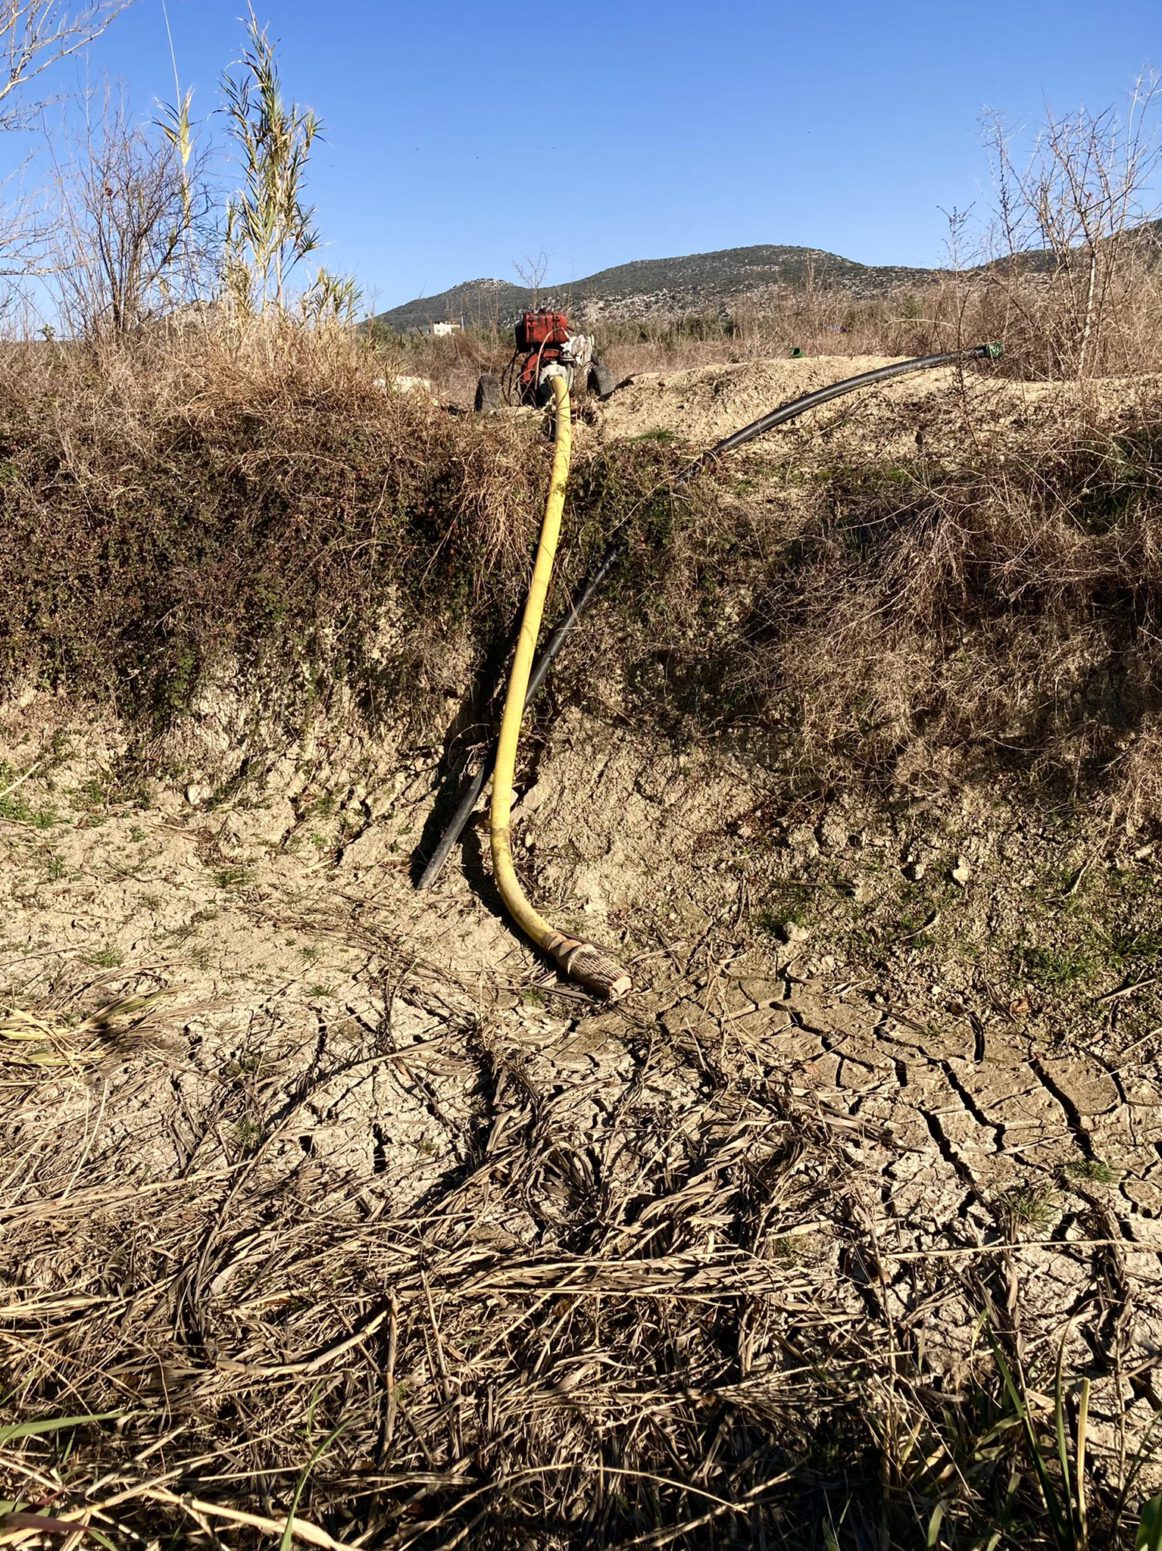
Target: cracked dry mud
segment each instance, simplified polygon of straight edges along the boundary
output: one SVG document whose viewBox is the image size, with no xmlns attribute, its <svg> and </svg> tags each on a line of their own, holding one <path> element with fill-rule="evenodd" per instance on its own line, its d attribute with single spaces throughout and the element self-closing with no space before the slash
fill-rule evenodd
<svg viewBox="0 0 1162 1551">
<path fill-rule="evenodd" d="M 49 1079 L 28 1112 L 41 1149 L 83 1130 L 86 1160 L 113 1159 L 136 1181 L 196 1173 L 210 1115 L 219 1137 L 261 1132 L 287 1186 L 337 1210 L 401 1211 L 431 1200 L 466 1162 L 481 1115 L 482 1062 L 540 1102 L 550 1120 L 530 1207 L 542 1233 L 569 1221 L 570 1203 L 595 1169 L 617 1170 L 626 1118 L 665 1109 L 692 1136 L 725 1108 L 758 1138 L 773 1115 L 793 1117 L 809 1151 L 774 1188 L 771 1210 L 787 1227 L 815 1306 L 866 1325 L 886 1353 L 906 1353 L 920 1375 L 952 1390 L 982 1341 L 978 1317 L 986 1307 L 1018 1317 L 1025 1348 L 1091 1377 L 1094 1459 L 1114 1478 L 1141 1443 L 1157 1406 L 1162 1332 L 1162 1141 L 1158 1062 L 1162 1028 L 1132 1040 L 1116 1021 L 1080 1036 L 966 989 L 951 1005 L 850 969 L 838 941 L 816 943 L 817 961 L 754 926 L 770 879 L 764 851 L 738 842 L 738 819 L 769 799 L 743 761 L 724 752 L 680 757 L 565 715 L 518 810 L 519 867 L 549 915 L 617 948 L 634 972 L 636 991 L 623 1006 L 597 1010 L 546 971 L 500 920 L 474 830 L 430 896 L 413 893 L 407 870 L 434 792 L 434 772 L 421 761 L 383 777 L 285 760 L 250 788 L 207 808 L 158 789 L 150 806 L 70 801 L 90 766 L 82 756 L 22 788 L 32 813 L 56 806 L 59 823 L 0 823 L 4 1001 L 19 1007 L 85 1008 L 127 993 L 165 992 L 151 1036 L 107 1047 L 82 1082 Z M 482 1216 L 475 1231 L 495 1246 L 527 1240 L 528 1224 Z"/>
</svg>

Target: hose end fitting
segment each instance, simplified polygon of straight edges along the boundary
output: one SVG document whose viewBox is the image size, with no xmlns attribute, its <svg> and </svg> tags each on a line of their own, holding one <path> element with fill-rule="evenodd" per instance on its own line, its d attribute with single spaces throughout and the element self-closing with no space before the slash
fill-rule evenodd
<svg viewBox="0 0 1162 1551">
<path fill-rule="evenodd" d="M 993 360 L 997 360 L 1002 358 L 1004 354 L 1004 347 L 1002 343 L 998 342 L 992 342 L 981 347 L 983 356 L 988 359 Z"/>
<path fill-rule="evenodd" d="M 631 976 L 606 953 L 592 944 L 562 934 L 546 945 L 549 952 L 569 978 L 595 995 L 610 1003 L 616 1002 L 632 990 Z"/>
</svg>

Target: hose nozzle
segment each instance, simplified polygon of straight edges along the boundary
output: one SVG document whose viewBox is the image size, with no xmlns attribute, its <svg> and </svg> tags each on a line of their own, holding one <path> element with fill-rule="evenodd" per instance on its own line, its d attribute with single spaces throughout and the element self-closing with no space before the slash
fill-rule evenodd
<svg viewBox="0 0 1162 1551">
<path fill-rule="evenodd" d="M 594 994 L 611 1003 L 619 1000 L 633 988 L 630 975 L 607 954 L 592 944 L 555 932 L 553 938 L 544 945 L 568 977 Z"/>
</svg>

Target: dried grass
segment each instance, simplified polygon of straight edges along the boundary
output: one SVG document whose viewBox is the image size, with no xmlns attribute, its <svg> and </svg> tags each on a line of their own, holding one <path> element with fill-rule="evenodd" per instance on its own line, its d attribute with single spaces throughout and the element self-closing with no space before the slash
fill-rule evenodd
<svg viewBox="0 0 1162 1551">
<path fill-rule="evenodd" d="M 536 459 L 529 456 L 533 429 L 490 420 L 454 421 L 421 396 L 393 394 L 376 385 L 377 364 L 358 343 L 336 332 L 259 320 L 105 345 L 98 352 L 13 348 L 0 397 L 4 530 L 0 545 L 0 575 L 14 604 L 0 648 L 6 673 L 77 686 L 158 721 L 187 704 L 201 683 L 235 675 L 262 689 L 270 710 L 293 719 L 344 691 L 372 715 L 399 711 L 403 685 L 414 708 L 446 690 L 445 669 L 426 649 L 432 625 L 454 633 L 470 608 L 480 635 L 510 617 L 535 519 Z"/>
<path fill-rule="evenodd" d="M 314 1545 L 735 1545 L 753 1524 L 775 1537 L 798 1516 L 793 1471 L 812 1424 L 808 1351 L 826 1335 L 839 1366 L 849 1315 L 819 1307 L 808 1276 L 785 1247 L 826 1182 L 826 1160 L 804 1171 L 796 1118 L 726 1095 L 702 1103 L 695 1131 L 656 1103 L 620 1105 L 585 1146 L 575 1133 L 576 1088 L 539 1091 L 512 1059 L 480 1038 L 478 1112 L 462 1137 L 463 1165 L 408 1214 L 393 1213 L 389 1195 L 315 1168 L 296 1140 L 338 1072 L 281 1073 L 258 1145 L 238 1154 L 211 1089 L 200 1112 L 183 1114 L 184 1161 L 159 1173 L 155 1151 L 122 1133 L 142 1077 L 130 1067 L 110 1071 L 85 1102 L 81 1075 L 53 1077 L 0 1104 L 9 1186 L 2 1209 L 4 1298 L 0 1366 L 11 1414 L 26 1423 L 69 1416 L 83 1420 L 11 1436 L 0 1451 L 0 1490 L 48 1515 L 98 1528 L 118 1545 L 174 1535 L 185 1545 L 267 1545 L 281 1534 L 293 1499 L 297 1538 Z M 359 1060 L 394 1060 L 387 1031 Z"/>
<path fill-rule="evenodd" d="M 1007 769 L 1035 778 L 1054 794 L 1102 791 L 1134 821 L 1158 813 L 1162 798 L 1144 751 L 1158 732 L 1158 403 L 1146 388 L 1120 407 L 1075 391 L 1046 400 L 1017 437 L 1010 406 L 993 424 L 988 398 L 887 401 L 879 438 L 838 435 L 829 421 L 763 451 L 741 499 L 728 465 L 670 497 L 683 450 L 653 441 L 580 447 L 572 483 L 571 538 L 556 581 L 563 593 L 624 522 L 629 559 L 557 676 L 566 693 L 628 708 L 686 736 L 757 721 L 776 734 L 775 761 L 813 781 L 859 780 L 878 788 L 952 758 L 965 776 Z M 279 737 L 328 712 L 372 727 L 391 720 L 434 732 L 481 664 L 497 661 L 521 596 L 534 536 L 545 450 L 536 420 L 462 416 L 376 385 L 377 359 L 363 342 L 334 331 L 252 320 L 86 351 L 16 350 L 0 393 L 0 573 L 9 602 L 0 655 L 9 682 L 43 682 L 111 703 L 153 739 L 214 698 L 235 704 L 233 741 Z M 928 413 L 940 428 L 937 454 L 921 445 Z"/>
<path fill-rule="evenodd" d="M 346 1548 L 697 1548 L 926 1545 L 933 1524 L 954 1551 L 999 1528 L 1034 1549 L 1053 1544 L 999 1364 L 1019 1375 L 1037 1437 L 1051 1424 L 1043 1396 L 1056 1354 L 1023 1318 L 1011 1242 L 962 1242 L 924 1256 L 898 1255 L 877 1205 L 881 1183 L 858 1162 L 878 1128 L 771 1085 L 730 1025 L 660 1042 L 648 1010 L 627 1031 L 628 1069 L 579 1081 L 492 1035 L 463 988 L 365 926 L 383 958 L 383 1019 L 358 1038 L 265 1042 L 263 1071 L 192 1083 L 187 1062 L 149 1058 L 192 1014 L 188 1007 L 99 1007 L 74 1029 L 139 1019 L 133 1053 L 107 1043 L 96 1067 L 42 1070 L 17 1093 L 0 1087 L 0 1384 L 7 1402 L 0 1438 L 0 1537 L 7 1545 L 342 1546 Z M 339 1168 L 312 1149 L 312 1127 L 344 1088 L 378 1065 L 432 1107 L 459 1155 L 405 1211 L 386 1177 Z M 956 1385 L 932 1380 L 918 1334 L 891 1317 L 887 1283 L 903 1258 L 916 1309 L 980 1307 L 1005 1358 L 966 1354 Z M 711 1005 L 729 940 L 704 936 L 677 971 Z M 1125 1506 L 1106 1448 L 1089 1486 L 1094 1534 L 1109 1532 Z M 36 1021 L 57 1029 L 94 994 L 62 977 Z M 395 1038 L 391 1006 L 424 1007 L 437 1030 L 415 1044 Z M 464 1112 L 447 1111 L 453 1069 L 468 1077 Z M 239 1127 L 239 1093 L 246 1084 L 250 1132 Z M 1082 1241 L 1042 1248 L 1084 1254 Z"/>
<path fill-rule="evenodd" d="M 1030 428 L 1018 451 L 987 434 L 964 439 L 962 466 L 933 467 L 921 453 L 904 466 L 857 460 L 837 472 L 821 508 L 776 558 L 744 629 L 753 651 L 737 661 L 734 683 L 778 721 L 794 724 L 798 758 L 816 772 L 857 769 L 889 785 L 903 764 L 915 768 L 949 753 L 962 777 L 1010 770 L 1043 784 L 1059 799 L 1099 791 L 1131 820 L 1158 814 L 1162 793 L 1143 753 L 1159 735 L 1162 500 L 1156 439 L 1158 405 L 1142 400 L 1109 417 L 1081 409 Z"/>
<path fill-rule="evenodd" d="M 808 433 L 764 451 L 749 482 L 757 501 L 731 490 L 737 471 L 724 465 L 674 501 L 668 490 L 683 450 L 650 440 L 580 448 L 572 482 L 571 538 L 556 584 L 571 587 L 623 522 L 630 558 L 558 674 L 564 692 L 607 702 L 693 736 L 756 720 L 776 734 L 775 760 L 812 781 L 858 780 L 879 788 L 952 758 L 964 775 L 1010 770 L 1034 777 L 1055 797 L 1101 790 L 1132 821 L 1158 813 L 1162 798 L 1145 751 L 1158 731 L 1159 493 L 1155 398 L 1144 388 L 1121 406 L 1076 392 L 1043 400 L 1019 437 L 986 397 L 960 401 L 898 399 L 882 407 L 879 438 Z M 0 653 L 10 683 L 38 681 L 110 702 L 154 738 L 215 697 L 237 702 L 233 740 L 280 737 L 327 711 L 373 726 L 392 719 L 434 731 L 481 663 L 496 662 L 523 591 L 545 459 L 536 421 L 450 414 L 420 396 L 384 392 L 367 346 L 337 332 L 252 321 L 86 352 L 17 350 L 0 394 L 0 571 L 10 603 Z M 939 451 L 900 455 L 931 412 L 940 428 Z"/>
<path fill-rule="evenodd" d="M 382 940 L 388 996 L 426 997 L 445 1010 L 443 1032 L 423 1048 L 396 1045 L 389 1017 L 343 1058 L 319 1060 L 317 1043 L 266 1068 L 255 1139 L 240 1145 L 227 1074 L 169 1104 L 145 1053 L 90 1073 L 43 1073 L 17 1097 L 0 1089 L 0 1134 L 7 1185 L 0 1208 L 0 1378 L 12 1424 L 0 1431 L 1 1535 L 7 1544 L 54 1545 L 71 1524 L 110 1545 L 393 1547 L 678 1547 L 919 1545 L 938 1506 L 949 1547 L 969 1546 L 983 1525 L 1005 1523 L 1038 1548 L 1047 1534 L 995 1372 L 960 1394 L 934 1392 L 917 1369 L 906 1331 L 885 1328 L 875 1285 L 889 1248 L 868 1236 L 852 1145 L 866 1128 L 739 1077 L 690 1091 L 691 1050 L 658 1048 L 643 1017 L 629 1084 L 546 1080 L 480 1026 L 458 988 L 400 960 Z M 453 1047 L 475 1064 L 473 1107 L 455 1129 L 462 1162 L 405 1212 L 374 1176 L 348 1177 L 312 1156 L 309 1120 L 358 1069 L 386 1062 L 438 1104 L 433 1079 Z M 926 1284 L 925 1305 L 973 1285 L 980 1299 L 1007 1254 L 966 1247 Z M 743 1072 L 725 1029 L 706 1058 Z M 1013 1339 L 1019 1299 L 1013 1291 L 999 1339 Z M 872 1270 L 836 1276 L 833 1257 Z M 1092 1513 L 1104 1524 L 1109 1498 L 1096 1491 Z"/>
</svg>

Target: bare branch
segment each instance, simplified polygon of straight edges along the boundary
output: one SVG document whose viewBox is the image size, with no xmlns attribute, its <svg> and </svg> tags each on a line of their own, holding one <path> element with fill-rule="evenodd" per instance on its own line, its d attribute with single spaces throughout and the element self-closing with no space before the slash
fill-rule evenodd
<svg viewBox="0 0 1162 1551">
<path fill-rule="evenodd" d="M 1159 85 L 1156 77 L 1142 74 L 1134 86 L 1124 115 L 1111 108 L 1095 114 L 1084 109 L 1059 117 L 1048 111 L 1024 165 L 1014 162 L 1011 137 L 995 115 L 986 121 L 985 132 L 993 169 L 998 246 L 1003 261 L 993 265 L 993 283 L 1007 289 L 1008 299 L 1031 322 L 1031 312 L 1018 293 L 1036 278 L 1041 288 L 1036 302 L 1050 370 L 1083 377 L 1102 354 L 1104 333 L 1114 294 L 1124 287 L 1123 274 L 1128 257 L 1144 248 L 1149 237 L 1143 226 L 1155 212 L 1147 204 L 1162 152 L 1155 124 Z"/>
<path fill-rule="evenodd" d="M 132 4 L 134 0 L 91 0 L 79 6 L 63 5 L 60 0 L 0 0 L 0 130 L 10 130 L 27 123 L 40 104 L 21 101 L 22 90 L 55 64 L 87 47 L 106 30 L 112 21 Z"/>
<path fill-rule="evenodd" d="M 165 133 L 165 125 L 154 126 L 154 134 L 129 124 L 122 106 L 107 104 L 102 122 L 71 165 L 56 172 L 63 221 L 57 244 L 56 289 L 62 314 L 75 333 L 91 337 L 108 332 L 123 333 L 179 307 L 195 293 L 212 245 L 212 198 L 204 173 L 204 156 Z"/>
</svg>

